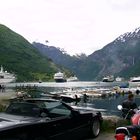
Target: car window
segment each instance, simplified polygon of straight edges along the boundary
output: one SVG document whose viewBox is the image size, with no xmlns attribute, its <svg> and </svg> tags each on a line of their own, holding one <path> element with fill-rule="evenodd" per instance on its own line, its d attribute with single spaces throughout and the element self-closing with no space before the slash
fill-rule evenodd
<svg viewBox="0 0 140 140">
<path fill-rule="evenodd" d="M 51 109 L 56 107 L 62 104 L 61 102 L 45 102 L 45 105 L 47 109 Z"/>
<path fill-rule="evenodd" d="M 61 116 L 67 116 L 71 115 L 71 110 L 68 108 L 62 103 L 58 101 L 47 101 L 31 100 L 26 101 L 28 102 L 18 103 L 13 103 L 7 108 L 6 113 L 18 115 L 33 116 L 33 117 L 38 116 L 44 116 L 42 117 L 49 115 L 51 115 L 48 117 L 52 118 L 51 117 L 53 118 Z M 40 112 L 44 111 L 43 112 L 43 113 Z M 43 114 L 44 112 L 45 114 L 45 115 Z"/>
<path fill-rule="evenodd" d="M 50 114 L 54 114 L 62 116 L 69 116 L 71 114 L 71 110 L 70 110 L 60 102 L 51 102 L 47 103 L 47 109 L 48 109 Z"/>
<path fill-rule="evenodd" d="M 12 103 L 12 105 L 11 103 L 7 109 L 6 108 L 6 113 L 11 114 L 18 115 L 33 116 L 34 117 L 39 116 L 40 112 L 40 108 L 35 104 L 27 103 Z"/>
</svg>

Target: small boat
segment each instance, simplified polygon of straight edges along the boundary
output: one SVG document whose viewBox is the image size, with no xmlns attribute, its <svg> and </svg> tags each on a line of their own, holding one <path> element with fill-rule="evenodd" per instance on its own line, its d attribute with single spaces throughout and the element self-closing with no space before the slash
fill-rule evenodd
<svg viewBox="0 0 140 140">
<path fill-rule="evenodd" d="M 10 73 L 6 71 L 4 71 L 3 66 L 1 66 L 0 73 L 0 84 L 8 83 L 13 82 L 17 79 L 16 78 L 15 75 Z"/>
<path fill-rule="evenodd" d="M 112 75 L 104 77 L 102 81 L 105 82 L 113 82 L 114 81 L 114 77 L 115 76 Z"/>
<path fill-rule="evenodd" d="M 65 77 L 64 73 L 60 72 L 58 72 L 54 74 L 54 80 L 57 82 L 66 82 L 67 81 Z"/>
</svg>

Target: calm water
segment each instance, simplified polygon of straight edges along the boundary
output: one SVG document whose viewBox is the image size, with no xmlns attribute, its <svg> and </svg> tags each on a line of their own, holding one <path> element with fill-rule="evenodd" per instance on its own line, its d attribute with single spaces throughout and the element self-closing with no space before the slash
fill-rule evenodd
<svg viewBox="0 0 140 140">
<path fill-rule="evenodd" d="M 44 91 L 53 92 L 60 92 L 67 88 L 80 89 L 85 89 L 89 88 L 96 89 L 96 88 L 101 89 L 111 89 L 115 86 L 125 86 L 129 83 L 115 82 L 110 83 L 100 82 L 71 82 L 59 83 L 51 82 L 47 82 L 45 83 L 12 83 L 7 85 L 6 84 L 7 88 L 12 88 L 16 86 L 36 86 L 42 90 Z M 117 105 L 121 104 L 123 100 L 127 98 L 127 95 L 123 96 L 119 96 L 117 97 L 113 96 L 106 98 L 98 98 L 92 97 L 88 98 L 87 102 L 86 103 L 82 100 L 79 102 L 78 103 L 74 102 L 70 103 L 71 105 L 75 105 L 79 107 L 86 107 L 91 108 L 95 110 L 100 111 L 104 114 L 107 115 L 120 115 L 120 111 L 117 110 Z M 140 100 L 139 96 L 137 96 L 136 95 L 135 100 L 138 106 L 139 105 L 140 105 L 139 99 Z"/>
<path fill-rule="evenodd" d="M 124 86 L 128 85 L 128 82 L 87 82 L 81 81 L 83 82 L 67 82 L 61 83 L 51 82 L 35 83 L 13 83 L 7 84 L 7 87 L 14 87 L 16 85 L 26 85 L 24 86 L 28 85 L 32 85 L 31 86 L 35 85 L 41 87 L 55 87 L 59 88 L 72 87 L 84 87 L 82 88 L 91 87 L 109 87 L 120 86 Z"/>
<path fill-rule="evenodd" d="M 76 105 L 81 106 L 81 105 L 86 106 L 97 109 L 97 110 L 102 112 L 102 114 L 107 115 L 115 115 L 120 116 L 121 114 L 121 113 L 117 108 L 118 105 L 122 103 L 123 100 L 127 99 L 127 95 L 123 96 L 118 96 L 117 99 L 114 95 L 114 97 L 100 98 L 92 98 L 87 101 L 87 103 L 84 103 L 86 104 L 80 102 Z M 135 96 L 135 100 L 138 106 L 140 105 L 140 96 Z"/>
</svg>

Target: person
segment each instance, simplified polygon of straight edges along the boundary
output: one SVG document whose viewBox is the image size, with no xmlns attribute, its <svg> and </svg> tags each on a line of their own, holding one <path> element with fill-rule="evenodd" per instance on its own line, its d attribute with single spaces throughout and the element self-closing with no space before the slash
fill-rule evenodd
<svg viewBox="0 0 140 140">
<path fill-rule="evenodd" d="M 134 95 L 131 93 L 130 92 L 127 99 L 123 101 L 122 105 L 123 109 L 122 110 L 124 119 L 126 116 L 128 120 L 129 119 L 131 118 L 131 117 L 134 113 L 134 109 L 137 109 L 137 105 L 134 101 Z"/>
<path fill-rule="evenodd" d="M 87 101 L 87 97 L 86 92 L 83 96 L 84 103 L 88 102 Z"/>
<path fill-rule="evenodd" d="M 138 88 L 136 91 L 137 96 L 138 95 L 139 95 L 140 92 Z"/>
<path fill-rule="evenodd" d="M 128 96 L 128 99 L 123 101 L 122 106 L 124 108 L 126 108 L 130 110 L 131 109 L 136 109 L 137 107 L 136 103 L 134 101 L 134 96 L 131 92 Z"/>
</svg>

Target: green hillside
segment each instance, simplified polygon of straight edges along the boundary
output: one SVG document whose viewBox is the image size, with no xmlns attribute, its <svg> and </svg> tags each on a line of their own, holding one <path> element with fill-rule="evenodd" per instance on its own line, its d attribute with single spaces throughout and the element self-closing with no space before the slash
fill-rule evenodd
<svg viewBox="0 0 140 140">
<path fill-rule="evenodd" d="M 17 81 L 21 81 L 19 82 L 26 81 L 37 81 L 40 79 L 44 81 L 47 81 L 52 79 L 53 78 L 53 74 L 57 71 L 58 68 L 57 67 L 52 61 L 52 60 L 42 56 L 27 40 L 20 35 L 14 32 L 10 29 L 5 26 L 0 24 L 0 65 L 2 65 L 6 71 L 7 70 L 8 72 L 12 72 L 16 74 L 17 76 Z"/>
</svg>

